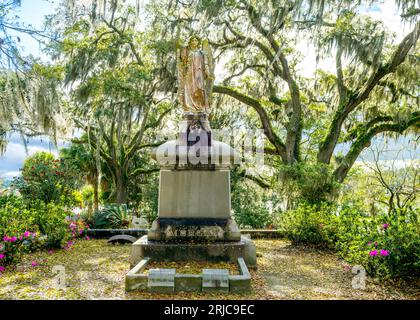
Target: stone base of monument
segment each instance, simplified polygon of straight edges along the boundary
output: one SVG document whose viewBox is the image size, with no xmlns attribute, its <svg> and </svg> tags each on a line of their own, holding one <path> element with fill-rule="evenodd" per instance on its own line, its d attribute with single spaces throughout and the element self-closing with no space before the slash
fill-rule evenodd
<svg viewBox="0 0 420 320">
<path fill-rule="evenodd" d="M 164 241 L 193 240 L 205 242 L 209 241 L 239 241 L 241 237 L 240 231 L 235 221 L 231 218 L 230 171 L 226 169 L 208 170 L 175 170 L 161 169 L 160 173 L 159 196 L 159 218 L 154 221 L 148 233 L 148 240 Z"/>
<path fill-rule="evenodd" d="M 256 249 L 254 243 L 249 239 L 243 236 L 240 241 L 218 242 L 196 242 L 173 243 L 158 241 L 149 241 L 147 236 L 143 236 L 132 245 L 132 249 L 130 263 L 132 267 L 139 263 L 142 260 L 147 257 L 157 261 L 198 261 L 221 262 L 235 262 L 239 258 L 243 258 L 248 267 L 252 268 L 256 268 Z"/>
<path fill-rule="evenodd" d="M 243 258 L 241 257 L 236 260 L 239 271 L 239 275 L 230 275 L 227 269 L 203 269 L 201 274 L 185 274 L 177 273 L 175 269 L 150 269 L 147 274 L 143 273 L 151 259 L 147 257 L 143 259 L 133 268 L 129 272 L 126 276 L 126 291 L 138 290 L 143 291 L 164 293 L 187 292 L 224 292 L 239 293 L 248 292 L 251 288 L 251 276 Z"/>
<path fill-rule="evenodd" d="M 250 290 L 251 277 L 248 268 L 256 268 L 256 248 L 251 240 L 243 236 L 231 214 L 230 167 L 240 157 L 235 150 L 225 143 L 213 140 L 206 114 L 187 114 L 179 139 L 165 142 L 156 149 L 152 156 L 160 165 L 158 217 L 153 223 L 147 234 L 133 244 L 130 263 L 132 268 L 126 276 L 126 290 L 143 290 L 154 292 L 201 291 L 242 292 Z M 143 273 L 149 261 L 172 261 L 231 262 L 238 264 L 240 275 L 230 275 L 226 269 L 204 269 L 200 275 L 186 274 L 178 274 L 175 269 L 150 269 L 147 275 Z"/>
<path fill-rule="evenodd" d="M 201 241 L 205 243 L 219 241 L 240 241 L 241 237 L 240 231 L 235 221 L 230 218 L 158 218 L 153 223 L 148 232 L 148 240 L 151 241 L 182 242 L 187 242 L 194 241 L 199 242 Z"/>
<path fill-rule="evenodd" d="M 256 268 L 256 251 L 254 243 L 249 238 L 242 236 L 240 241 L 219 242 L 175 243 L 148 240 L 148 236 L 144 236 L 133 244 L 130 263 L 132 268 L 126 276 L 126 291 L 136 290 L 166 293 L 185 291 L 204 292 L 212 291 L 229 292 L 248 292 L 251 287 L 251 276 L 247 267 Z M 149 261 L 199 261 L 210 262 L 230 262 L 237 263 L 239 270 L 239 275 L 229 275 L 228 270 L 220 269 L 203 269 L 202 274 L 179 274 L 173 269 L 151 269 L 148 274 L 142 274 Z"/>
</svg>

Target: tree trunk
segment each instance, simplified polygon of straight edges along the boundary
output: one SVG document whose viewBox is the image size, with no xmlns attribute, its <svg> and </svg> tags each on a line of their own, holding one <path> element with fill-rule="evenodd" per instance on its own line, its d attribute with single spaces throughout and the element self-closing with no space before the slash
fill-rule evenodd
<svg viewBox="0 0 420 320">
<path fill-rule="evenodd" d="M 93 186 L 94 192 L 93 196 L 94 204 L 94 210 L 95 212 L 99 210 L 99 191 L 98 193 L 99 186 L 99 182 L 98 175 L 96 174 L 93 182 Z"/>
<path fill-rule="evenodd" d="M 116 203 L 121 204 L 125 204 L 127 203 L 128 193 L 126 180 L 123 173 L 119 170 L 115 172 L 115 185 L 116 199 Z"/>
<path fill-rule="evenodd" d="M 122 184 L 116 186 L 116 203 L 121 204 L 126 204 L 128 196 L 127 189 L 126 185 Z"/>
</svg>

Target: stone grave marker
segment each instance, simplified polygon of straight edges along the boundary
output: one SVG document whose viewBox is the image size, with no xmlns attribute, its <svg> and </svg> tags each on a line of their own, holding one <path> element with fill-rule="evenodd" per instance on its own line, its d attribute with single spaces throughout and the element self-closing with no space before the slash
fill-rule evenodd
<svg viewBox="0 0 420 320">
<path fill-rule="evenodd" d="M 229 271 L 226 269 L 203 269 L 202 274 L 203 279 L 202 288 L 204 292 L 212 291 L 216 291 L 229 292 Z"/>
<path fill-rule="evenodd" d="M 150 269 L 149 272 L 148 283 L 148 287 L 150 291 L 161 292 L 174 292 L 175 288 L 175 277 L 176 269 Z"/>
</svg>

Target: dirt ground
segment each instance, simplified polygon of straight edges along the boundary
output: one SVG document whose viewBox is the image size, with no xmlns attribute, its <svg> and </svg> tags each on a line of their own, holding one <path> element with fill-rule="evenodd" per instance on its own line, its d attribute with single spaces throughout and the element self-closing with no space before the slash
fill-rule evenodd
<svg viewBox="0 0 420 320">
<path fill-rule="evenodd" d="M 0 277 L 0 299 L 345 299 L 420 299 L 420 278 L 415 281 L 383 284 L 380 280 L 366 278 L 366 289 L 353 289 L 352 282 L 354 275 L 349 267 L 334 254 L 310 248 L 293 246 L 286 240 L 254 240 L 257 248 L 258 270 L 252 270 L 252 291 L 247 294 L 193 293 L 159 294 L 136 292 L 125 293 L 124 278 L 129 269 L 130 245 L 108 245 L 105 240 L 90 240 L 88 241 L 78 241 L 71 249 L 52 252 L 43 251 L 25 255 L 21 263 L 13 269 L 8 268 Z M 202 268 L 202 264 L 191 263 L 179 267 L 195 270 Z"/>
</svg>

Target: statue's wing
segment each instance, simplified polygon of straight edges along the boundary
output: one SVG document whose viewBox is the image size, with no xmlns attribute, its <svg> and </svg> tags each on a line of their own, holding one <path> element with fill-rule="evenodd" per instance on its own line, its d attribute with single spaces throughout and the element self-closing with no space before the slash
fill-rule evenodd
<svg viewBox="0 0 420 320">
<path fill-rule="evenodd" d="M 202 48 L 205 58 L 205 62 L 208 73 L 210 77 L 211 78 L 207 78 L 206 83 L 206 96 L 208 101 L 208 105 L 210 108 L 212 101 L 212 94 L 214 79 L 214 67 L 213 58 L 210 45 L 209 44 L 207 39 L 202 40 Z"/>
<path fill-rule="evenodd" d="M 207 39 L 204 39 L 202 42 L 202 48 L 205 55 L 207 59 L 207 62 L 210 74 L 213 76 L 214 76 L 214 69 L 213 58 L 211 48 Z"/>
<path fill-rule="evenodd" d="M 185 91 L 184 83 L 185 85 L 186 68 L 185 64 L 188 56 L 188 49 L 184 47 L 180 47 L 177 51 L 177 67 L 178 75 L 177 73 L 178 79 L 178 94 L 179 102 L 183 105 L 185 104 L 184 99 L 185 94 L 184 89 Z"/>
</svg>

